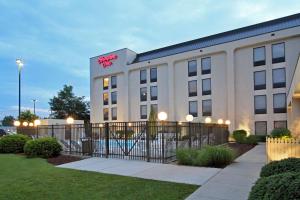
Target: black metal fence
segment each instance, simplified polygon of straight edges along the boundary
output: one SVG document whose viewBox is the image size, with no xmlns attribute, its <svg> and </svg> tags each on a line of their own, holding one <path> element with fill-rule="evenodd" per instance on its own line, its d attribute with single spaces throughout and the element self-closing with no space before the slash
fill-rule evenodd
<svg viewBox="0 0 300 200">
<path fill-rule="evenodd" d="M 33 127 L 19 127 L 17 132 L 29 135 L 34 138 L 47 137 L 55 137 L 63 147 L 64 152 L 75 154 L 95 156 L 110 158 L 136 159 L 151 162 L 160 162 L 164 163 L 172 161 L 176 159 L 176 149 L 181 148 L 200 148 L 206 145 L 220 145 L 228 142 L 229 131 L 227 125 L 177 122 L 154 122 L 140 121 L 138 122 L 113 122 L 101 124 L 69 125 L 53 125 Z"/>
</svg>

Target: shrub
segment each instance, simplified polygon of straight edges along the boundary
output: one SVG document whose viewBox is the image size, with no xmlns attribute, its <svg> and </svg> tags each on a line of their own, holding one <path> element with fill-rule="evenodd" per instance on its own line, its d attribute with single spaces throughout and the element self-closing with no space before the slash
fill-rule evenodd
<svg viewBox="0 0 300 200">
<path fill-rule="evenodd" d="M 230 148 L 225 146 L 207 146 L 202 149 L 199 152 L 196 158 L 195 165 L 201 166 L 218 167 L 223 167 L 231 163 L 234 159 L 235 155 L 234 151 Z"/>
<path fill-rule="evenodd" d="M 195 165 L 195 160 L 198 154 L 198 151 L 194 149 L 178 149 L 176 152 L 176 156 L 179 164 L 186 165 Z"/>
<path fill-rule="evenodd" d="M 275 161 L 271 162 L 263 167 L 260 174 L 261 177 L 266 177 L 277 174 L 288 172 L 300 172 L 300 158 L 288 158 L 279 161 Z"/>
<path fill-rule="evenodd" d="M 243 143 L 247 135 L 247 132 L 244 130 L 234 130 L 232 135 L 236 142 L 239 143 Z"/>
<path fill-rule="evenodd" d="M 257 142 L 266 142 L 266 137 L 268 136 L 264 135 L 254 135 L 256 138 Z"/>
<path fill-rule="evenodd" d="M 254 186 L 253 186 L 248 199 L 251 200 L 268 199 L 277 200 L 281 200 L 300 199 L 300 173 L 290 172 L 286 172 L 288 173 L 284 173 L 267 177 L 263 177 L 258 180 Z"/>
<path fill-rule="evenodd" d="M 47 138 L 41 138 L 34 140 L 29 141 L 25 144 L 24 149 L 25 154 L 29 157 L 39 157 L 46 158 L 58 156 L 62 150 L 62 148 L 55 138 L 45 137 Z"/>
<path fill-rule="evenodd" d="M 242 143 L 243 144 L 248 144 L 255 145 L 259 142 L 257 142 L 257 137 L 254 135 L 248 135 L 250 136 L 246 137 Z"/>
<path fill-rule="evenodd" d="M 280 138 L 285 137 L 289 138 L 291 137 L 291 133 L 289 129 L 283 128 L 275 128 L 277 129 L 273 129 L 271 133 L 271 136 L 275 138 Z"/>
<path fill-rule="evenodd" d="M 22 153 L 23 151 L 24 146 L 26 142 L 30 140 L 30 139 L 28 136 L 20 134 L 16 134 L 14 135 L 8 135 L 1 137 L 0 142 L 0 153 Z"/>
</svg>

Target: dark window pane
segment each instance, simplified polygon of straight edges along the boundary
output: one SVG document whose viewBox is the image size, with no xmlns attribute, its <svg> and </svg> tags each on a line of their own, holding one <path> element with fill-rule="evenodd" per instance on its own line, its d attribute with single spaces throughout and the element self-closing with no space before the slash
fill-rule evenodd
<svg viewBox="0 0 300 200">
<path fill-rule="evenodd" d="M 191 81 L 188 82 L 188 87 L 189 97 L 196 96 L 197 96 L 197 81 L 195 80 Z"/>
<path fill-rule="evenodd" d="M 265 47 L 257 47 L 259 48 L 255 48 L 253 49 L 253 53 L 254 59 L 253 57 L 254 65 L 255 66 L 265 65 Z"/>
<path fill-rule="evenodd" d="M 212 101 L 210 100 L 203 100 L 202 103 L 202 116 L 211 116 L 212 114 Z"/>
<path fill-rule="evenodd" d="M 108 108 L 104 108 L 103 111 L 103 120 L 106 121 L 108 120 L 109 116 L 109 109 Z"/>
<path fill-rule="evenodd" d="M 150 71 L 150 81 L 153 82 L 157 82 L 157 68 L 151 68 Z"/>
<path fill-rule="evenodd" d="M 112 120 L 117 120 L 117 108 L 115 107 L 111 109 L 112 116 Z"/>
<path fill-rule="evenodd" d="M 140 70 L 140 84 L 142 84 L 147 83 L 147 72 L 145 68 L 144 70 Z"/>
<path fill-rule="evenodd" d="M 150 89 L 151 100 L 157 100 L 157 86 L 151 86 Z"/>
<path fill-rule="evenodd" d="M 199 116 L 198 115 L 198 105 L 197 101 L 190 101 L 189 104 L 189 114 L 193 115 L 195 117 Z"/>
<path fill-rule="evenodd" d="M 197 74 L 197 64 L 196 60 L 191 60 L 193 61 L 189 61 L 188 64 L 188 74 L 189 78 L 191 76 L 196 76 Z"/>
<path fill-rule="evenodd" d="M 274 129 L 279 128 L 287 128 L 287 121 L 274 121 Z"/>
<path fill-rule="evenodd" d="M 284 93 L 280 93 L 278 94 L 274 94 L 273 97 L 273 105 L 274 113 L 286 113 L 286 94 Z"/>
<path fill-rule="evenodd" d="M 112 89 L 117 88 L 117 77 L 116 76 L 112 76 L 111 79 L 111 87 Z"/>
<path fill-rule="evenodd" d="M 205 58 L 202 58 L 201 61 L 201 70 L 203 75 L 206 74 L 210 74 L 211 72 L 211 58 L 209 57 Z"/>
<path fill-rule="evenodd" d="M 203 79 L 202 82 L 202 95 L 210 95 L 211 93 L 211 80 L 210 78 L 208 79 Z"/>
<path fill-rule="evenodd" d="M 105 77 L 107 78 L 103 78 L 103 90 L 104 90 L 108 89 L 109 85 L 109 78 Z"/>
<path fill-rule="evenodd" d="M 149 111 L 152 111 L 156 113 L 158 113 L 158 105 L 156 104 L 151 104 L 151 110 Z"/>
<path fill-rule="evenodd" d="M 254 89 L 257 90 L 266 89 L 266 71 L 256 71 L 258 72 L 254 72 Z"/>
<path fill-rule="evenodd" d="M 273 88 L 277 88 L 286 87 L 286 77 L 285 68 L 280 68 L 278 69 L 273 69 L 272 73 L 273 81 Z"/>
<path fill-rule="evenodd" d="M 255 114 L 266 114 L 267 112 L 267 106 L 266 95 L 258 95 L 254 97 L 255 103 L 254 101 L 255 109 Z"/>
<path fill-rule="evenodd" d="M 147 105 L 141 105 L 140 108 L 140 118 L 143 119 L 147 119 Z"/>
<path fill-rule="evenodd" d="M 147 87 L 142 87 L 144 88 L 140 88 L 140 101 L 147 101 Z"/>
<path fill-rule="evenodd" d="M 284 43 L 281 43 L 277 44 L 273 44 L 272 47 L 272 63 L 276 63 L 285 62 L 285 47 Z"/>
<path fill-rule="evenodd" d="M 265 121 L 259 121 L 255 122 L 255 135 L 267 135 L 267 122 Z"/>
<path fill-rule="evenodd" d="M 108 93 L 103 93 L 103 105 L 108 105 Z"/>
<path fill-rule="evenodd" d="M 117 92 L 112 92 L 111 95 L 111 104 L 117 104 Z"/>
</svg>

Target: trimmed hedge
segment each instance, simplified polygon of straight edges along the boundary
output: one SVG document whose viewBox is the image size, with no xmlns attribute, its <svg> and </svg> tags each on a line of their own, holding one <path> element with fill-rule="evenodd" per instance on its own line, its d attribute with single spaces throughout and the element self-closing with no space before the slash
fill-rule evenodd
<svg viewBox="0 0 300 200">
<path fill-rule="evenodd" d="M 55 138 L 47 137 L 45 138 L 41 138 L 34 140 L 29 141 L 25 144 L 24 148 L 24 152 L 27 156 L 28 157 L 37 157 L 48 158 L 58 156 L 62 150 L 62 147 Z"/>
<path fill-rule="evenodd" d="M 293 136 L 291 136 L 291 131 L 289 129 L 283 128 L 275 128 L 277 129 L 273 129 L 271 133 L 271 136 L 274 138 L 280 138 L 285 137 L 289 138 Z"/>
<path fill-rule="evenodd" d="M 263 167 L 260 174 L 261 177 L 267 177 L 269 176 L 287 172 L 299 172 L 300 174 L 300 158 L 289 158 L 278 161 L 275 161 L 271 162 Z"/>
<path fill-rule="evenodd" d="M 266 199 L 279 200 L 283 200 L 300 199 L 300 173 L 290 172 L 286 172 L 288 173 L 284 173 L 267 177 L 264 177 L 260 178 L 252 188 L 248 200 L 259 200 Z"/>
<path fill-rule="evenodd" d="M 7 135 L 0 138 L 0 153 L 22 153 L 25 145 L 28 140 L 29 142 L 30 138 L 28 136 L 20 134 L 16 134 L 14 135 Z"/>
<path fill-rule="evenodd" d="M 244 130 L 234 130 L 232 135 L 234 139 L 237 143 L 241 143 L 244 142 L 245 139 L 247 135 L 247 132 Z"/>
<path fill-rule="evenodd" d="M 250 135 L 243 140 L 245 141 L 242 141 L 242 144 L 246 144 L 257 145 L 258 141 L 256 136 L 254 135 Z"/>
</svg>

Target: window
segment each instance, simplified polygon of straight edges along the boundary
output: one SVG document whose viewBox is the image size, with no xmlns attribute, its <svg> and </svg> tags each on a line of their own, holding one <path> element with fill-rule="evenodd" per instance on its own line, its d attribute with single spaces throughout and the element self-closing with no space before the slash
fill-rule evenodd
<svg viewBox="0 0 300 200">
<path fill-rule="evenodd" d="M 273 94 L 273 109 L 274 113 L 286 113 L 286 94 L 284 93 L 280 93 L 278 94 Z"/>
<path fill-rule="evenodd" d="M 267 112 L 267 100 L 266 95 L 256 95 L 258 96 L 254 96 L 254 102 L 255 110 L 255 114 L 266 114 Z"/>
<path fill-rule="evenodd" d="M 202 116 L 211 116 L 212 114 L 212 101 L 210 100 L 203 100 L 202 103 Z"/>
<path fill-rule="evenodd" d="M 197 96 L 197 81 L 195 80 L 191 81 L 188 82 L 188 87 L 189 97 Z"/>
<path fill-rule="evenodd" d="M 150 81 L 153 82 L 157 82 L 157 68 L 151 68 L 150 71 Z"/>
<path fill-rule="evenodd" d="M 287 121 L 283 120 L 284 121 L 274 121 L 274 129 L 281 128 L 287 128 Z"/>
<path fill-rule="evenodd" d="M 103 111 L 103 120 L 106 121 L 108 120 L 109 116 L 109 112 L 108 108 L 104 108 Z"/>
<path fill-rule="evenodd" d="M 258 71 L 254 72 L 254 90 L 259 90 L 266 89 L 266 72 L 265 70 L 263 71 Z"/>
<path fill-rule="evenodd" d="M 279 43 L 277 44 L 273 44 L 272 47 L 272 61 L 273 65 L 275 63 L 285 62 L 285 44 L 283 43 Z"/>
<path fill-rule="evenodd" d="M 195 60 L 191 60 L 193 61 L 188 61 L 188 75 L 189 77 L 193 76 L 197 76 L 197 61 Z"/>
<path fill-rule="evenodd" d="M 118 108 L 115 107 L 111 108 L 112 120 L 117 120 L 117 109 Z"/>
<path fill-rule="evenodd" d="M 112 76 L 111 79 L 111 87 L 112 89 L 117 88 L 117 77 L 116 76 Z"/>
<path fill-rule="evenodd" d="M 109 78 L 103 78 L 103 90 L 104 90 L 108 89 L 109 85 Z"/>
<path fill-rule="evenodd" d="M 265 121 L 256 121 L 255 124 L 255 135 L 267 135 L 267 122 Z"/>
<path fill-rule="evenodd" d="M 140 84 L 144 84 L 147 83 L 147 72 L 145 68 L 144 70 L 140 70 Z"/>
<path fill-rule="evenodd" d="M 103 93 L 103 105 L 108 105 L 108 93 Z"/>
<path fill-rule="evenodd" d="M 112 92 L 111 95 L 111 104 L 117 104 L 117 92 Z"/>
<path fill-rule="evenodd" d="M 140 101 L 147 101 L 147 87 L 142 87 L 144 88 L 140 88 Z"/>
<path fill-rule="evenodd" d="M 279 88 L 286 87 L 286 75 L 285 68 L 280 68 L 278 69 L 273 69 L 272 73 L 273 81 L 273 88 Z"/>
<path fill-rule="evenodd" d="M 156 104 L 151 104 L 151 110 L 149 110 L 155 112 L 153 113 L 158 113 L 158 105 Z"/>
<path fill-rule="evenodd" d="M 189 114 L 193 116 L 194 117 L 198 117 L 198 105 L 197 101 L 189 101 Z"/>
<path fill-rule="evenodd" d="M 141 105 L 140 108 L 140 118 L 143 119 L 147 119 L 147 105 Z"/>
<path fill-rule="evenodd" d="M 265 65 L 266 61 L 265 63 L 265 48 L 264 46 L 262 47 L 254 48 L 253 51 L 253 65 L 256 66 Z"/>
<path fill-rule="evenodd" d="M 209 78 L 207 79 L 203 79 L 202 82 L 202 95 L 210 95 L 211 93 L 211 79 Z"/>
<path fill-rule="evenodd" d="M 151 98 L 150 96 L 151 100 L 157 100 L 157 92 L 158 94 L 157 90 L 157 86 L 151 86 L 150 89 L 150 94 Z"/>
<path fill-rule="evenodd" d="M 206 74 L 210 74 L 211 72 L 211 58 L 209 57 L 205 58 L 202 58 L 201 61 L 201 71 L 202 75 Z"/>
</svg>

